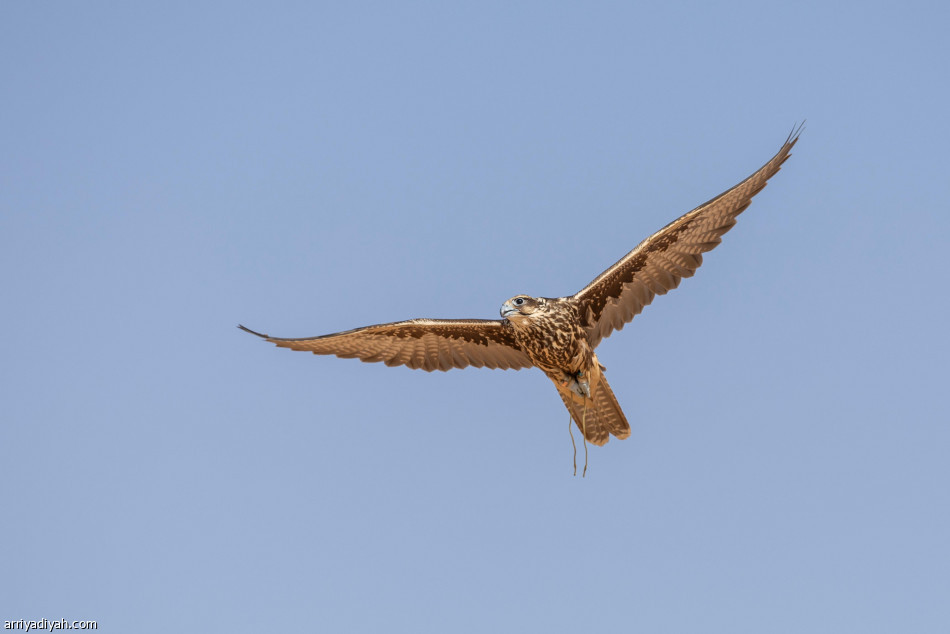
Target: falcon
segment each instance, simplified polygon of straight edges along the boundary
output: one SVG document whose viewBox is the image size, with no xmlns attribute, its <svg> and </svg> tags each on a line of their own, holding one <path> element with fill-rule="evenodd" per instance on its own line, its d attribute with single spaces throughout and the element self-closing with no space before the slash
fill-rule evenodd
<svg viewBox="0 0 950 634">
<path fill-rule="evenodd" d="M 691 277 L 702 263 L 702 254 L 715 248 L 755 197 L 787 159 L 802 130 L 801 125 L 791 133 L 775 156 L 745 180 L 658 230 L 573 296 L 550 298 L 519 294 L 502 303 L 499 319 L 419 319 L 368 326 L 334 334 L 305 338 L 279 338 L 238 327 L 278 346 L 295 350 L 432 371 L 472 366 L 499 369 L 539 368 L 550 378 L 586 442 L 601 446 L 607 443 L 611 435 L 623 440 L 630 435 L 630 426 L 609 385 L 595 350 L 604 338 L 621 329 L 655 299 L 678 286 L 682 278 Z"/>
</svg>

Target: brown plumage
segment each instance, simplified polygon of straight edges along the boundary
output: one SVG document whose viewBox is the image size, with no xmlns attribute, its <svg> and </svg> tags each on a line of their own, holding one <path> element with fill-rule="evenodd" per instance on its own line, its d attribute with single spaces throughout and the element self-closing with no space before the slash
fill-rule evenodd
<svg viewBox="0 0 950 634">
<path fill-rule="evenodd" d="M 779 151 L 769 162 L 739 184 L 693 210 L 653 234 L 573 296 L 558 298 L 538 298 L 525 295 L 514 296 L 501 306 L 501 320 L 446 320 L 420 319 L 376 325 L 318 337 L 295 339 L 277 338 L 239 327 L 281 347 L 313 352 L 432 371 L 473 366 L 505 369 L 540 368 L 554 383 L 564 403 L 588 441 L 603 446 L 611 435 L 621 439 L 628 437 L 631 429 L 604 375 L 594 349 L 615 330 L 620 330 L 657 296 L 677 287 L 682 278 L 692 276 L 702 262 L 702 254 L 714 248 L 755 196 L 790 155 L 800 133 L 800 127 L 789 136 Z"/>
</svg>

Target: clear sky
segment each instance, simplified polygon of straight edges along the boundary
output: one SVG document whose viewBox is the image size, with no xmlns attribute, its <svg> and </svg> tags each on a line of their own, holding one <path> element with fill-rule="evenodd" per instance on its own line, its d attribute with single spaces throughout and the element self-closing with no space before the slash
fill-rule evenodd
<svg viewBox="0 0 950 634">
<path fill-rule="evenodd" d="M 3 273 L 0 319 L 0 619 L 95 619 L 101 632 L 925 632 L 946 632 L 950 624 L 950 411 L 947 405 L 950 88 L 947 3 L 582 2 L 206 3 L 5 2 L 0 9 L 0 263 Z M 496 318 L 501 302 L 516 294 L 571 295 L 656 229 L 734 184 L 768 160 L 803 117 L 808 123 L 794 154 L 697 273 L 597 349 L 634 433 L 592 452 L 588 478 L 572 477 L 566 410 L 542 372 L 471 369 L 434 374 L 280 350 L 235 329 L 238 323 L 279 336 L 310 336 L 411 317 Z"/>
</svg>

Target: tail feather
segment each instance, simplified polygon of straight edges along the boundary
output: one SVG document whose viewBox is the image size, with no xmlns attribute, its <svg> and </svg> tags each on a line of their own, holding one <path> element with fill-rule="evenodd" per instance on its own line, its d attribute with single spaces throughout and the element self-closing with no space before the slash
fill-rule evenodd
<svg viewBox="0 0 950 634">
<path fill-rule="evenodd" d="M 591 398 L 582 398 L 567 387 L 555 382 L 559 394 L 577 426 L 585 436 L 588 442 L 601 446 L 607 443 L 611 434 L 620 439 L 626 439 L 631 433 L 629 424 L 604 376 L 598 372 L 598 376 L 591 384 Z"/>
</svg>

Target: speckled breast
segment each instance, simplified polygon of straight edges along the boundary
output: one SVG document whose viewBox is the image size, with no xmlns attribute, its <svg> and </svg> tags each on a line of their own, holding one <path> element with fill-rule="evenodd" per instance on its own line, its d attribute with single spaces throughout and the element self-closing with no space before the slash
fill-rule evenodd
<svg viewBox="0 0 950 634">
<path fill-rule="evenodd" d="M 591 368 L 593 352 L 587 342 L 586 334 L 580 326 L 576 310 L 565 302 L 548 306 L 548 310 L 534 319 L 527 320 L 515 333 L 517 340 L 532 360 L 534 364 L 546 372 L 564 372 L 573 373 Z"/>
</svg>

